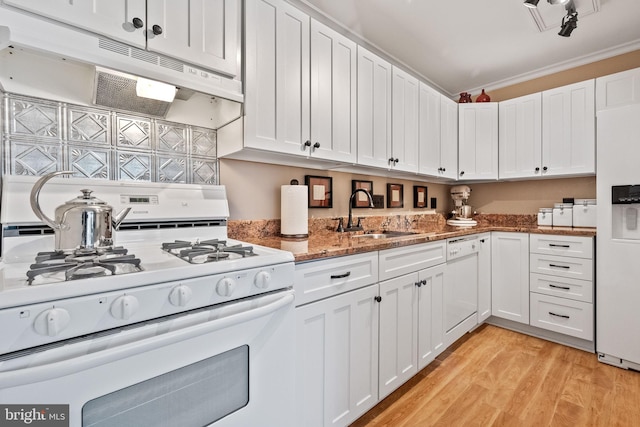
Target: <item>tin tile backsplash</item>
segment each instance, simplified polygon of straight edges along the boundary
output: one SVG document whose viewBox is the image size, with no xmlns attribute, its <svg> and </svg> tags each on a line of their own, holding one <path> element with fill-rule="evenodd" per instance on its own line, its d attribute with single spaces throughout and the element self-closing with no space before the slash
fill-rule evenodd
<svg viewBox="0 0 640 427">
<path fill-rule="evenodd" d="M 112 180 L 129 180 L 205 184 L 217 184 L 219 180 L 215 130 L 96 108 L 92 108 L 18 95 L 2 93 L 2 173 L 18 175 L 40 175 L 61 170 L 73 170 L 77 177 Z"/>
</svg>

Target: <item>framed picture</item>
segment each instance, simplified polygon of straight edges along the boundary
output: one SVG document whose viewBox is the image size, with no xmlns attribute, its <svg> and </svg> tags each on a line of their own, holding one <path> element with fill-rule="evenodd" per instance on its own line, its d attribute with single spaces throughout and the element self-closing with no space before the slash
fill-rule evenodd
<svg viewBox="0 0 640 427">
<path fill-rule="evenodd" d="M 403 184 L 397 184 L 387 183 L 387 208 L 403 208 Z"/>
<path fill-rule="evenodd" d="M 368 197 L 362 192 L 358 192 L 355 196 L 352 202 L 352 208 L 370 208 Z M 352 180 L 352 191 L 359 189 L 363 189 L 369 192 L 370 195 L 373 195 L 373 182 L 371 181 Z"/>
<path fill-rule="evenodd" d="M 425 186 L 413 186 L 413 194 L 414 208 L 428 208 L 428 197 L 427 199 L 428 192 L 428 188 Z"/>
<path fill-rule="evenodd" d="M 332 208 L 332 178 L 328 177 L 305 175 L 305 183 L 308 187 L 308 208 Z"/>
</svg>

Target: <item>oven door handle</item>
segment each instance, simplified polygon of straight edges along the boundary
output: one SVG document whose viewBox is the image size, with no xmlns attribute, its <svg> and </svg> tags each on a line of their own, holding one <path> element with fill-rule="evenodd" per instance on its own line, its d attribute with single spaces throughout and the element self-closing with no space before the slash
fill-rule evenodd
<svg viewBox="0 0 640 427">
<path fill-rule="evenodd" d="M 274 295 L 262 296 L 263 304 L 255 308 L 258 298 L 249 302 L 253 308 L 224 317 L 189 326 L 184 328 L 97 352 L 59 361 L 21 369 L 0 372 L 0 384 L 6 388 L 36 383 L 76 373 L 142 353 L 148 352 L 158 348 L 250 321 L 273 313 L 293 303 L 294 299 L 294 290 L 289 290 L 278 294 L 274 301 Z M 250 301 L 242 301 L 237 304 L 242 304 Z"/>
</svg>

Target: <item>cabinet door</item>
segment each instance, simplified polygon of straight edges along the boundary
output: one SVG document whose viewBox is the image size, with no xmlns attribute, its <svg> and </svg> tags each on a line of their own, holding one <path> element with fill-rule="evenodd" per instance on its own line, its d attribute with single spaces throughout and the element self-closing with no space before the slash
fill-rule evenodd
<svg viewBox="0 0 640 427">
<path fill-rule="evenodd" d="M 357 90 L 358 103 L 357 110 L 357 164 L 384 168 L 389 166 L 388 160 L 391 154 L 391 64 L 358 45 Z"/>
<path fill-rule="evenodd" d="M 459 104 L 459 178 L 464 180 L 475 179 L 498 179 L 498 103 L 471 103 L 469 104 Z"/>
<path fill-rule="evenodd" d="M 80 28 L 104 35 L 144 49 L 146 45 L 145 35 L 146 17 L 146 11 L 145 0 L 77 0 L 73 1 L 65 0 L 6 0 L 4 3 Z M 141 20 L 142 28 L 136 28 L 133 23 L 134 18 Z"/>
<path fill-rule="evenodd" d="M 445 272 L 445 264 L 442 264 L 419 272 L 418 309 L 418 371 L 424 368 L 430 363 L 444 350 L 443 319 L 443 287 Z"/>
<path fill-rule="evenodd" d="M 640 103 L 640 68 L 633 69 L 601 77 L 596 79 L 596 111 L 599 111 L 623 106 L 627 105 Z"/>
<path fill-rule="evenodd" d="M 491 268 L 491 234 L 489 233 L 478 235 L 479 240 L 478 265 L 478 324 L 484 322 L 491 314 L 491 303 L 492 293 L 491 287 L 492 283 Z"/>
<path fill-rule="evenodd" d="M 239 74 L 239 51 L 240 0 L 165 0 L 147 2 L 147 49 L 173 57 L 180 58 L 187 62 L 234 77 Z"/>
<path fill-rule="evenodd" d="M 246 49 L 245 62 L 245 146 L 301 156 L 306 155 L 304 143 L 310 139 L 309 113 L 310 101 L 309 36 L 310 18 L 283 0 L 255 0 L 246 3 L 245 38 Z"/>
<path fill-rule="evenodd" d="M 297 377 L 296 396 L 297 426 L 313 426 L 348 425 L 376 404 L 378 400 L 378 303 L 374 300 L 378 293 L 378 285 L 372 285 L 354 291 L 296 308 L 297 360 Z"/>
<path fill-rule="evenodd" d="M 556 176 L 595 173 L 595 113 L 594 79 L 542 92 L 543 112 L 542 127 L 543 131 L 542 144 L 542 158 L 543 174 L 550 176 Z"/>
<path fill-rule="evenodd" d="M 412 172 L 418 172 L 418 129 L 419 93 L 419 82 L 416 78 L 393 66 L 392 99 L 392 146 L 393 168 L 397 170 Z"/>
<path fill-rule="evenodd" d="M 493 232 L 491 237 L 492 273 L 491 308 L 492 315 L 525 324 L 529 324 L 529 237 L 526 233 Z"/>
<path fill-rule="evenodd" d="M 440 97 L 441 107 L 441 124 L 440 128 L 441 136 L 441 168 L 442 166 L 441 177 L 452 179 L 457 179 L 458 175 L 458 103 L 443 96 Z"/>
<path fill-rule="evenodd" d="M 311 128 L 312 156 L 330 160 L 356 163 L 356 82 L 357 44 L 320 23 L 312 19 L 311 24 Z"/>
<path fill-rule="evenodd" d="M 419 89 L 419 173 L 435 176 L 442 176 L 441 127 L 441 94 L 420 81 Z"/>
<path fill-rule="evenodd" d="M 540 93 L 525 96 L 499 103 L 499 178 L 508 178 L 535 177 L 541 175 L 541 160 L 542 150 L 541 146 L 542 118 L 542 98 Z"/>
<path fill-rule="evenodd" d="M 417 309 L 418 273 L 416 272 L 379 283 L 381 300 L 380 304 L 379 373 L 379 399 L 384 398 L 414 375 L 417 371 L 417 327 L 418 313 Z"/>
</svg>

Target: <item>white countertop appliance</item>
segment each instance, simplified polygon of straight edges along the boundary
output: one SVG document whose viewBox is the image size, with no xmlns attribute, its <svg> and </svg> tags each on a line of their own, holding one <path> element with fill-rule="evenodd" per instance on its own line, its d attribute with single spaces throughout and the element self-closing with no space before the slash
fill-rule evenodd
<svg viewBox="0 0 640 427">
<path fill-rule="evenodd" d="M 596 314 L 596 349 L 600 361 L 624 368 L 640 370 L 640 283 L 638 279 L 640 275 L 640 229 L 638 220 L 640 211 L 640 171 L 636 162 L 640 155 L 640 104 L 597 112 L 597 119 L 597 203 Z"/>
<path fill-rule="evenodd" d="M 451 187 L 450 193 L 454 203 L 454 211 L 452 212 L 453 216 L 451 219 L 447 220 L 447 224 L 460 227 L 468 227 L 477 225 L 477 221 L 472 219 L 473 211 L 472 207 L 467 204 L 471 191 L 470 187 L 463 185 Z"/>
<path fill-rule="evenodd" d="M 211 425 L 291 425 L 294 381 L 293 256 L 288 252 L 227 239 L 228 204 L 225 187 L 58 178 L 51 179 L 40 193 L 40 203 L 45 213 L 76 196 L 81 189 L 92 189 L 116 211 L 132 208 L 116 234 L 114 247 L 54 251 L 54 233 L 35 216 L 29 204 L 29 195 L 37 177 L 7 176 L 2 177 L 0 295 L 0 402 L 25 406 L 25 412 L 39 405 L 68 405 L 69 425 Z"/>
</svg>

